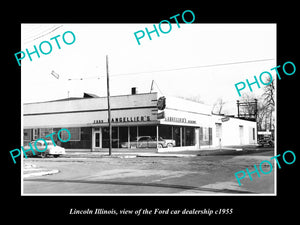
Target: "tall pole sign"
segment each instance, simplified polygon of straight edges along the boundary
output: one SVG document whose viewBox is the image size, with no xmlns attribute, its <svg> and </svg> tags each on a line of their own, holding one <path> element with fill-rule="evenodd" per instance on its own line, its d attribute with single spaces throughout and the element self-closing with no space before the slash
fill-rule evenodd
<svg viewBox="0 0 300 225">
<path fill-rule="evenodd" d="M 113 154 L 112 153 L 112 130 L 111 117 L 110 100 L 110 95 L 109 82 L 109 78 L 108 61 L 108 57 L 106 54 L 106 64 L 107 80 L 107 97 L 108 111 L 108 115 L 109 131 L 109 155 Z"/>
</svg>

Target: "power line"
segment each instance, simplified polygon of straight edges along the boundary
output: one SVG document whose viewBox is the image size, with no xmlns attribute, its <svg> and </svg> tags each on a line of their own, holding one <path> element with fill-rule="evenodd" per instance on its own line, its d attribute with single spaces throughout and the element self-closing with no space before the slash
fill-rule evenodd
<svg viewBox="0 0 300 225">
<path fill-rule="evenodd" d="M 49 34 L 53 32 L 63 26 L 64 25 L 59 25 L 61 26 L 52 27 L 47 29 L 40 34 L 39 33 L 37 37 L 31 37 L 29 38 L 33 40 L 30 40 L 23 43 L 26 44 L 36 40 Z M 48 33 L 43 33 L 46 32 Z"/>
<path fill-rule="evenodd" d="M 59 26 L 53 29 L 45 34 L 39 36 L 33 39 L 34 40 L 38 39 L 51 33 L 63 26 L 62 24 L 61 26 Z"/>
<path fill-rule="evenodd" d="M 154 79 L 154 82 L 157 88 L 162 95 L 164 95 L 162 91 L 160 89 L 158 85 Z"/>
<path fill-rule="evenodd" d="M 183 70 L 199 68 L 225 66 L 238 64 L 253 63 L 257 62 L 270 61 L 275 59 L 273 58 L 271 59 L 263 59 L 244 61 L 234 62 L 224 63 L 205 65 L 193 66 L 189 67 L 185 67 L 170 69 L 166 69 L 150 71 L 136 72 L 128 73 L 112 74 L 110 77 L 112 78 L 122 76 L 134 75 L 139 74 L 148 73 L 165 72 Z M 99 76 L 86 78 L 82 78 L 68 79 L 69 80 L 79 80 L 90 79 L 94 79 L 96 78 L 100 79 L 100 77 L 105 77 L 105 75 L 101 75 Z"/>
<path fill-rule="evenodd" d="M 238 64 L 249 63 L 258 62 L 274 60 L 275 59 L 258 59 L 258 60 L 240 61 L 240 62 L 222 63 L 218 64 L 204 65 L 196 66 L 186 67 L 170 69 L 159 70 L 149 71 L 140 72 L 117 74 L 112 75 L 111 77 L 114 77 L 128 75 L 132 75 L 144 73 L 148 73 L 163 72 L 171 71 L 182 70 L 198 68 L 211 67 L 222 66 Z"/>
<path fill-rule="evenodd" d="M 74 79 L 69 78 L 68 81 L 77 80 L 82 80 L 95 79 L 100 79 L 100 76 L 95 76 L 93 77 L 79 78 L 72 78 Z M 104 78 L 104 75 L 103 76 Z"/>
</svg>

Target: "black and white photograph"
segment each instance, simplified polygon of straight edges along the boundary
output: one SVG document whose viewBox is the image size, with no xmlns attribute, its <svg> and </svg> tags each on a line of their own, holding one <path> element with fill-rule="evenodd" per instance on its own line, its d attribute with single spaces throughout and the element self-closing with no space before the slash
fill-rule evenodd
<svg viewBox="0 0 300 225">
<path fill-rule="evenodd" d="M 276 24 L 199 24 L 189 23 L 195 15 L 192 11 L 186 11 L 185 17 L 178 17 L 178 24 L 165 20 L 158 25 L 148 24 L 21 24 L 22 48 L 18 60 L 21 64 L 23 117 L 23 175 L 22 190 L 24 195 L 211 195 L 276 195 L 276 165 L 270 158 L 276 156 L 276 112 L 276 70 L 270 70 L 276 66 Z M 285 66 L 289 74 L 293 69 L 293 64 Z"/>
<path fill-rule="evenodd" d="M 197 1 L 197 6 L 150 2 L 116 3 L 111 7 L 103 2 L 66 2 L 68 7 L 52 2 L 35 4 L 27 2 L 7 8 L 3 21 L 8 29 L 3 32 L 3 50 L 5 72 L 2 76 L 2 111 L 4 154 L 2 166 L 4 192 L 7 197 L 4 201 L 4 219 L 22 218 L 22 223 L 103 223 L 144 221 L 167 222 L 208 222 L 269 223 L 279 219 L 292 220 L 297 216 L 297 161 L 298 148 L 297 77 L 296 39 L 297 35 L 296 6 L 288 2 L 267 4 L 250 2 L 230 2 L 207 4 Z"/>
</svg>

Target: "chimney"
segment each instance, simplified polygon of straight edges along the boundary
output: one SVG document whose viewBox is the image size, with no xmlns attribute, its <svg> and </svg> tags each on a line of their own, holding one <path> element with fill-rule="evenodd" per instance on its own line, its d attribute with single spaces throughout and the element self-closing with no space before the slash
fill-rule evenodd
<svg viewBox="0 0 300 225">
<path fill-rule="evenodd" d="M 132 87 L 131 90 L 131 94 L 133 95 L 137 94 L 137 88 L 136 87 Z"/>
</svg>

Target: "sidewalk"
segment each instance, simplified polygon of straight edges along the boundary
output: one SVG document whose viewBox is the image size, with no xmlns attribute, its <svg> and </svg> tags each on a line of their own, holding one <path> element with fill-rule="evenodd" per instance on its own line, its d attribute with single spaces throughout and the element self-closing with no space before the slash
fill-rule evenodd
<svg viewBox="0 0 300 225">
<path fill-rule="evenodd" d="M 251 154 L 257 152 L 261 152 L 272 151 L 275 149 L 273 148 L 261 148 L 255 145 L 246 145 L 240 146 L 242 145 L 238 145 L 234 146 L 225 146 L 221 148 L 219 147 L 208 147 L 195 150 L 181 151 L 176 151 L 176 153 L 181 154 L 187 153 L 190 154 L 195 154 L 198 156 L 204 156 L 223 155 L 240 155 Z"/>
<path fill-rule="evenodd" d="M 86 157 L 91 158 L 102 157 L 114 157 L 123 158 L 146 157 L 190 157 L 201 156 L 224 155 L 237 155 L 250 154 L 256 152 L 262 152 L 274 150 L 267 148 L 259 148 L 256 146 L 227 146 L 220 149 L 221 148 L 212 147 L 200 149 L 183 150 L 181 151 L 177 149 L 173 153 L 171 148 L 166 151 L 160 151 L 159 153 L 157 149 L 112 149 L 112 155 L 110 156 L 108 154 L 108 149 L 104 149 L 100 151 L 90 152 L 91 151 L 78 152 L 80 151 L 73 152 L 70 150 L 67 151 L 66 155 L 62 156 L 65 158 L 69 158 L 76 157 L 74 158 Z"/>
</svg>

